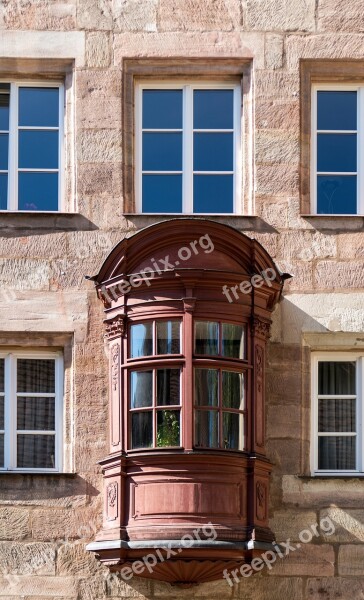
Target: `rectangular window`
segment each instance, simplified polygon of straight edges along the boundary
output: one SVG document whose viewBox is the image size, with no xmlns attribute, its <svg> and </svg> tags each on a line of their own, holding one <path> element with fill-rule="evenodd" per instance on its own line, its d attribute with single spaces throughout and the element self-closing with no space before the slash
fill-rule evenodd
<svg viewBox="0 0 364 600">
<path fill-rule="evenodd" d="M 182 83 L 144 84 L 140 83 L 136 90 L 136 188 L 137 210 L 144 213 L 229 214 L 236 212 L 239 204 L 239 192 L 241 188 L 239 169 L 240 157 L 240 86 L 234 83 L 210 83 L 202 84 Z"/>
<path fill-rule="evenodd" d="M 14 353 L 0 354 L 0 470 L 43 471 L 60 471 L 62 467 L 62 409 L 63 387 L 63 364 L 62 357 L 54 353 L 34 352 Z"/>
<path fill-rule="evenodd" d="M 60 211 L 62 194 L 62 156 L 63 134 L 63 86 L 52 82 L 40 83 L 0 82 L 0 210 L 27 211 Z"/>
<path fill-rule="evenodd" d="M 360 121 L 364 106 L 364 87 L 356 85 L 327 85 L 313 85 L 312 92 L 312 112 L 311 116 L 312 130 L 311 166 L 312 172 L 311 193 L 313 205 L 313 211 L 317 214 L 342 215 L 364 214 L 364 180 L 362 170 L 362 152 L 364 130 L 363 125 Z"/>
<path fill-rule="evenodd" d="M 350 355 L 331 355 L 315 356 L 313 364 L 313 471 L 328 474 L 363 472 L 362 417 L 363 385 L 363 357 Z"/>
</svg>

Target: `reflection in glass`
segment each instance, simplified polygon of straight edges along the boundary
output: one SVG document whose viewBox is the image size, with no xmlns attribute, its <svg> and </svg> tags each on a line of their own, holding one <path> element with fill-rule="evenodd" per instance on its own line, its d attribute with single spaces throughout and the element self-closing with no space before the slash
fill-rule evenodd
<svg viewBox="0 0 364 600">
<path fill-rule="evenodd" d="M 47 398 L 17 397 L 17 430 L 55 430 L 55 398 Z"/>
<path fill-rule="evenodd" d="M 214 369 L 202 369 L 196 368 L 194 372 L 195 374 L 195 404 L 199 406 L 218 406 L 218 370 Z"/>
<path fill-rule="evenodd" d="M 0 210 L 6 210 L 7 208 L 7 191 L 8 179 L 8 175 L 3 173 L 0 173 Z"/>
<path fill-rule="evenodd" d="M 8 141 L 9 135 L 4 133 L 0 135 L 0 170 L 7 170 L 8 168 Z"/>
<path fill-rule="evenodd" d="M 180 345 L 180 321 L 161 321 L 157 323 L 157 354 L 178 354 L 181 352 Z"/>
<path fill-rule="evenodd" d="M 143 132 L 143 148 L 142 167 L 144 171 L 182 171 L 182 133 L 160 132 L 157 133 Z"/>
<path fill-rule="evenodd" d="M 235 324 L 223 323 L 222 326 L 222 355 L 231 358 L 244 359 L 245 354 L 244 341 L 245 343 L 244 335 L 245 331 L 244 326 Z"/>
<path fill-rule="evenodd" d="M 0 396 L 0 430 L 4 430 L 4 396 Z"/>
<path fill-rule="evenodd" d="M 357 210 L 357 176 L 339 175 L 318 175 L 317 180 L 317 210 L 318 214 L 356 214 Z"/>
<path fill-rule="evenodd" d="M 182 129 L 182 90 L 151 90 L 143 90 L 142 96 L 143 110 L 143 120 L 142 127 L 145 129 Z"/>
<path fill-rule="evenodd" d="M 19 172 L 18 177 L 18 202 L 19 210 L 34 211 L 58 211 L 58 173 L 41 173 Z"/>
<path fill-rule="evenodd" d="M 317 130 L 357 130 L 357 91 L 317 91 Z"/>
<path fill-rule="evenodd" d="M 152 322 L 147 323 L 143 323 L 132 325 L 130 329 L 131 337 L 131 357 L 134 358 L 151 355 L 153 354 Z"/>
<path fill-rule="evenodd" d="M 194 129 L 233 129 L 233 90 L 194 90 L 193 95 L 193 112 L 194 110 L 193 125 Z"/>
<path fill-rule="evenodd" d="M 132 424 L 131 447 L 134 448 L 145 448 L 152 447 L 153 443 L 153 415 L 152 411 L 148 411 L 144 412 L 132 413 Z"/>
<path fill-rule="evenodd" d="M 142 213 L 182 213 L 182 175 L 149 175 L 142 175 Z"/>
<path fill-rule="evenodd" d="M 233 175 L 194 175 L 194 212 L 199 213 L 233 213 Z"/>
<path fill-rule="evenodd" d="M 58 169 L 58 131 L 19 130 L 19 168 L 50 169 Z"/>
<path fill-rule="evenodd" d="M 3 467 L 4 467 L 4 434 L 0 434 L 0 468 Z"/>
<path fill-rule="evenodd" d="M 55 393 L 55 361 L 50 359 L 23 359 L 17 358 L 17 392 L 32 393 Z"/>
<path fill-rule="evenodd" d="M 180 369 L 157 369 L 157 406 L 168 405 L 180 405 Z"/>
<path fill-rule="evenodd" d="M 195 410 L 195 446 L 200 447 L 219 448 L 218 416 L 218 411 L 199 410 Z"/>
<path fill-rule="evenodd" d="M 176 410 L 175 411 L 169 410 L 162 410 L 157 412 L 157 447 L 180 446 L 180 411 Z"/>
<path fill-rule="evenodd" d="M 17 468 L 55 468 L 55 435 L 40 435 L 22 434 L 17 436 Z"/>
<path fill-rule="evenodd" d="M 194 133 L 194 144 L 193 151 L 194 171 L 233 171 L 233 133 Z"/>
<path fill-rule="evenodd" d="M 21 87 L 19 90 L 19 126 L 31 126 L 58 127 L 59 123 L 59 88 L 51 88 Z"/>
<path fill-rule="evenodd" d="M 318 134 L 317 139 L 317 170 L 320 172 L 357 172 L 357 134 Z"/>
<path fill-rule="evenodd" d="M 137 408 L 152 407 L 153 389 L 153 375 L 152 371 L 132 371 L 131 374 L 131 409 Z"/>
<path fill-rule="evenodd" d="M 230 371 L 222 371 L 222 404 L 224 408 L 231 408 L 240 410 L 244 410 L 244 379 L 242 374 Z"/>
<path fill-rule="evenodd" d="M 0 131 L 9 131 L 9 113 L 10 91 L 10 84 L 0 84 Z"/>
<path fill-rule="evenodd" d="M 217 322 L 203 321 L 195 321 L 195 354 L 213 355 L 217 355 L 219 348 L 219 325 Z"/>
<path fill-rule="evenodd" d="M 223 412 L 223 449 L 240 450 L 244 450 L 244 416 L 241 414 L 227 412 Z"/>
<path fill-rule="evenodd" d="M 356 432 L 356 399 L 326 399 L 319 399 L 318 422 L 318 428 L 319 432 Z"/>
<path fill-rule="evenodd" d="M 4 376 L 5 362 L 3 358 L 0 358 L 0 392 L 4 392 Z"/>
<path fill-rule="evenodd" d="M 320 361 L 318 365 L 318 395 L 356 395 L 356 365 L 355 361 Z"/>
<path fill-rule="evenodd" d="M 318 437 L 319 444 L 318 449 L 318 468 L 326 470 L 355 470 L 356 466 L 356 436 L 331 436 L 329 437 L 323 436 Z"/>
</svg>

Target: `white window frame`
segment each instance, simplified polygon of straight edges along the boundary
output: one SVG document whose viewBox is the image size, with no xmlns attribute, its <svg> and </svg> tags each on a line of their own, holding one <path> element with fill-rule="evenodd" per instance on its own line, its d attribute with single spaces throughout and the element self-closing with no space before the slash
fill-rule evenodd
<svg viewBox="0 0 364 600">
<path fill-rule="evenodd" d="M 364 402 L 364 354 L 349 352 L 344 353 L 330 352 L 312 353 L 311 374 L 311 396 L 312 400 L 311 421 L 311 475 L 340 476 L 356 475 L 364 472 L 364 440 L 362 428 L 363 428 Z M 356 462 L 356 469 L 352 470 L 328 470 L 318 469 L 318 439 L 319 435 L 318 428 L 318 363 L 323 361 L 336 362 L 356 362 Z M 340 398 L 346 397 L 340 394 Z M 340 436 L 344 433 L 340 431 Z M 353 396 L 346 396 L 350 398 Z"/>
<path fill-rule="evenodd" d="M 231 215 L 239 213 L 241 202 L 242 180 L 241 103 L 241 84 L 235 81 L 231 82 L 224 82 L 213 80 L 202 82 L 194 82 L 190 80 L 181 80 L 177 82 L 167 81 L 152 81 L 138 81 L 135 90 L 135 167 L 135 195 L 137 212 L 143 214 L 213 215 Z M 156 211 L 152 213 L 142 212 L 142 132 L 142 93 L 144 89 L 183 89 L 183 113 L 182 144 L 183 148 L 182 169 L 178 174 L 182 173 L 182 212 L 176 213 L 171 212 L 165 213 Z M 226 213 L 198 213 L 193 211 L 193 109 L 193 91 L 200 89 L 230 89 L 234 91 L 233 121 L 233 130 L 217 130 L 223 132 L 233 132 L 233 171 L 221 172 L 207 172 L 212 175 L 220 173 L 233 175 L 233 211 Z M 177 172 L 168 172 L 173 174 Z"/>
<path fill-rule="evenodd" d="M 60 352 L 56 352 L 36 350 L 16 350 L 8 352 L 0 351 L 0 358 L 5 360 L 4 378 L 5 400 L 4 406 L 5 412 L 4 461 L 4 467 L 0 467 L 0 473 L 9 471 L 14 472 L 31 473 L 54 472 L 62 472 L 63 466 L 63 403 L 64 369 L 63 356 Z M 34 359 L 50 359 L 55 360 L 55 468 L 19 468 L 16 466 L 17 456 L 17 398 L 16 383 L 17 379 L 16 368 L 16 361 L 23 358 Z M 35 430 L 35 434 L 49 434 L 49 431 Z M 48 394 L 34 394 L 34 395 L 45 396 Z"/>
<path fill-rule="evenodd" d="M 310 189 L 311 197 L 312 212 L 321 216 L 329 216 L 352 217 L 358 215 L 364 215 L 364 153 L 363 149 L 364 139 L 364 86 L 353 84 L 328 84 L 313 84 L 311 90 L 311 163 L 310 167 L 311 175 Z M 327 213 L 318 213 L 317 208 L 317 174 L 326 174 L 317 171 L 317 135 L 320 130 L 316 129 L 317 119 L 317 91 L 357 91 L 357 130 L 349 130 L 344 133 L 357 133 L 357 172 L 333 172 L 328 175 L 357 175 L 357 202 L 356 213 L 351 214 Z M 340 133 L 340 130 L 335 130 L 331 133 L 337 132 Z"/>
<path fill-rule="evenodd" d="M 18 172 L 41 172 L 58 173 L 58 207 L 56 211 L 52 210 L 44 210 L 30 211 L 35 213 L 57 213 L 63 211 L 64 201 L 64 121 L 65 95 L 64 86 L 61 82 L 35 80 L 15 81 L 4 78 L 0 78 L 0 82 L 10 84 L 9 125 L 9 145 L 8 152 L 9 156 L 8 171 L 8 208 L 0 212 L 31 212 L 26 210 L 18 210 Z M 35 126 L 37 127 L 18 127 L 18 107 L 19 87 L 50 88 L 59 88 L 59 127 Z M 59 134 L 58 147 L 58 169 L 18 169 L 18 133 L 19 129 L 58 130 Z M 0 133 L 8 133 L 5 131 L 0 131 Z"/>
</svg>

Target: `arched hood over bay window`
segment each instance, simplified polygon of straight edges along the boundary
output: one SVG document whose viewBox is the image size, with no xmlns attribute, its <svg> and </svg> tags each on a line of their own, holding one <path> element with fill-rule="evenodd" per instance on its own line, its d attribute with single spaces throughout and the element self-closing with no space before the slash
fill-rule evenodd
<svg viewBox="0 0 364 600">
<path fill-rule="evenodd" d="M 267 252 L 258 242 L 230 227 L 202 219 L 175 219 L 153 225 L 120 242 L 108 256 L 94 280 L 98 295 L 104 305 L 110 367 L 109 455 L 101 461 L 104 478 L 104 524 L 95 541 L 88 548 L 113 570 L 138 567 L 138 575 L 178 583 L 189 584 L 221 578 L 223 570 L 241 565 L 271 547 L 274 537 L 268 526 L 269 477 L 271 466 L 265 455 L 264 366 L 272 312 L 281 295 L 284 279 Z M 155 559 L 152 570 L 142 560 L 152 552 Z M 165 557 L 167 547 L 174 551 Z"/>
</svg>

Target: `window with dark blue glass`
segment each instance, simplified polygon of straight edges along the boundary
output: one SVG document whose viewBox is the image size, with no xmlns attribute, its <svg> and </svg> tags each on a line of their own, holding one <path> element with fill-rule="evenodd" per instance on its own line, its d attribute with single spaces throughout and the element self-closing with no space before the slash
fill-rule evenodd
<svg viewBox="0 0 364 600">
<path fill-rule="evenodd" d="M 358 142 L 358 126 L 357 121 L 359 92 L 354 89 L 341 90 L 337 89 L 317 89 L 316 94 L 316 146 L 315 167 L 316 173 L 315 190 L 317 214 L 341 214 L 345 215 L 356 214 L 358 210 L 358 158 L 357 154 Z"/>
<path fill-rule="evenodd" d="M 2 83 L 0 87 L 0 210 L 46 211 L 59 211 L 60 200 L 61 114 L 61 86 L 49 84 L 42 86 L 32 84 Z"/>
<path fill-rule="evenodd" d="M 234 85 L 218 86 L 182 85 L 178 87 L 143 86 L 139 87 L 141 112 L 137 154 L 139 158 L 137 173 L 137 204 L 140 211 L 146 213 L 233 213 L 235 209 L 236 171 L 236 142 L 239 138 L 235 121 L 235 107 L 239 101 L 239 87 Z"/>
</svg>

